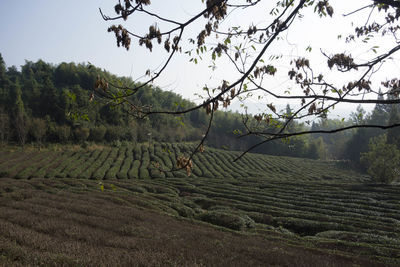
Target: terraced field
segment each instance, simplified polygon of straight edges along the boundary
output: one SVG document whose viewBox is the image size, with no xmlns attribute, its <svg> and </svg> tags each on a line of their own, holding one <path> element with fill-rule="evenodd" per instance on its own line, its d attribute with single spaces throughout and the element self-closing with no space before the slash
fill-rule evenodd
<svg viewBox="0 0 400 267">
<path fill-rule="evenodd" d="M 112 179 L 150 179 L 176 177 L 183 178 L 187 176 L 185 171 L 168 172 L 172 166 L 176 166 L 176 159 L 181 155 L 188 155 L 194 145 L 186 144 L 142 144 L 135 147 L 124 146 L 119 148 L 88 149 L 57 151 L 12 152 L 8 151 L 0 152 L 0 176 L 20 179 L 41 178 L 77 178 L 103 180 Z M 193 158 L 194 166 L 192 177 L 200 177 L 221 179 L 232 178 L 250 178 L 259 177 L 265 179 L 277 179 L 281 181 L 320 181 L 363 182 L 370 179 L 355 172 L 337 168 L 337 163 L 295 158 L 270 156 L 254 154 L 247 154 L 239 161 L 235 163 L 233 161 L 240 153 L 207 148 L 205 153 L 199 153 Z"/>
<path fill-rule="evenodd" d="M 0 263 L 39 264 L 58 262 L 74 265 L 96 265 L 104 261 L 114 264 L 129 264 L 137 256 L 138 262 L 156 264 L 167 260 L 173 265 L 218 265 L 226 263 L 213 254 L 220 247 L 219 253 L 229 258 L 227 262 L 250 265 L 328 266 L 359 265 L 363 266 L 400 265 L 400 187 L 370 184 L 367 177 L 339 167 L 336 163 L 301 159 L 248 154 L 240 162 L 232 163 L 236 153 L 206 148 L 206 152 L 196 155 L 193 176 L 187 177 L 183 171 L 163 173 L 153 166 L 157 163 L 166 169 L 175 163 L 177 155 L 188 153 L 191 145 L 177 144 L 155 144 L 150 147 L 146 145 L 97 150 L 53 152 L 0 152 L 0 171 L 3 177 L 0 181 Z M 162 222 L 154 228 L 152 217 L 173 224 L 170 220 L 175 217 L 176 228 L 189 229 L 185 233 L 169 229 L 162 232 Z M 106 255 L 119 257 L 120 262 L 112 258 L 106 261 Z M 137 219 L 132 213 L 142 214 L 143 219 Z M 78 247 L 87 252 L 85 257 L 80 254 Z M 95 246 L 102 254 L 97 257 Z M 131 256 L 124 259 L 124 252 Z M 148 219 L 152 226 L 144 224 Z M 161 249 L 156 251 L 152 245 Z M 289 261 L 282 260 L 289 257 Z"/>
</svg>

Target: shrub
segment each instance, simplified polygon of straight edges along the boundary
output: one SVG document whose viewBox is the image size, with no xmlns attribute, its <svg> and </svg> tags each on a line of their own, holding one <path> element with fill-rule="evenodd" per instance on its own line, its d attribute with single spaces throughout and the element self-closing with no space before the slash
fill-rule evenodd
<svg viewBox="0 0 400 267">
<path fill-rule="evenodd" d="M 121 141 L 117 140 L 114 140 L 111 145 L 111 146 L 116 148 L 120 148 L 122 145 Z"/>
<path fill-rule="evenodd" d="M 153 167 L 151 168 L 150 169 L 150 176 L 153 178 L 164 178 L 166 177 L 165 173 L 164 173 L 157 169 Z"/>
<path fill-rule="evenodd" d="M 202 214 L 199 216 L 201 220 L 213 224 L 231 229 L 240 231 L 241 230 L 249 225 L 249 221 L 252 221 L 254 225 L 254 221 L 247 216 L 247 218 L 246 219 L 238 215 L 232 214 L 216 211 L 211 211 Z"/>
<path fill-rule="evenodd" d="M 46 121 L 42 119 L 38 118 L 33 118 L 30 125 L 30 129 L 29 132 L 38 143 L 41 143 L 46 134 Z"/>
<path fill-rule="evenodd" d="M 106 131 L 105 136 L 106 141 L 108 142 L 119 141 L 124 139 L 124 128 L 116 126 L 109 126 Z"/>
<path fill-rule="evenodd" d="M 90 143 L 86 141 L 84 141 L 81 145 L 81 146 L 83 149 L 87 149 L 90 145 Z"/>
<path fill-rule="evenodd" d="M 190 218 L 194 217 L 195 213 L 194 210 L 184 205 L 179 205 L 174 203 L 170 206 L 177 211 L 180 216 Z"/>
<path fill-rule="evenodd" d="M 74 131 L 75 139 L 79 142 L 83 142 L 87 140 L 89 136 L 90 132 L 89 128 L 85 127 L 77 127 L 79 128 L 75 128 Z"/>
<path fill-rule="evenodd" d="M 123 139 L 128 141 L 135 142 L 137 141 L 137 132 L 136 128 L 132 128 L 132 126 L 131 126 L 127 128 L 126 128 L 124 132 L 124 137 Z"/>
<path fill-rule="evenodd" d="M 66 125 L 62 125 L 60 126 L 56 126 L 53 128 L 49 128 L 51 129 L 54 136 L 59 142 L 64 143 L 65 143 L 70 140 L 71 134 L 71 130 L 70 126 Z"/>
<path fill-rule="evenodd" d="M 90 140 L 97 142 L 103 142 L 104 140 L 107 129 L 106 127 L 101 125 L 90 129 Z"/>
</svg>

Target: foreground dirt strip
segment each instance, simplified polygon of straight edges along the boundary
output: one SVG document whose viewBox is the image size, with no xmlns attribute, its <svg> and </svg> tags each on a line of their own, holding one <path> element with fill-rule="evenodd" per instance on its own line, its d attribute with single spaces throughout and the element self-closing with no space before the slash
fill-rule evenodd
<svg viewBox="0 0 400 267">
<path fill-rule="evenodd" d="M 127 196 L 120 192 L 123 202 L 115 192 L 101 192 L 95 181 L 76 181 L 87 190 L 76 190 L 77 186 L 68 185 L 58 180 L 39 179 L 27 180 L 0 179 L 0 266 L 49 265 L 84 266 L 157 266 L 161 265 L 184 266 L 352 266 L 380 266 L 379 264 L 363 259 L 346 257 L 300 247 L 291 246 L 282 242 L 273 242 L 259 236 L 220 230 L 205 224 L 179 219 L 129 204 L 142 201 L 134 194 Z"/>
</svg>

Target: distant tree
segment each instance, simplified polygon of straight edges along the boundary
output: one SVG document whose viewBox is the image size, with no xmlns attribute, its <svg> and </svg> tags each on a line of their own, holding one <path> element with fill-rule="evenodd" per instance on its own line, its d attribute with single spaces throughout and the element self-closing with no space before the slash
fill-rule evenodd
<svg viewBox="0 0 400 267">
<path fill-rule="evenodd" d="M 30 133 L 37 143 L 38 142 L 40 145 L 42 142 L 44 137 L 45 137 L 47 130 L 46 122 L 44 119 L 38 118 L 34 118 L 31 120 L 30 127 Z"/>
<path fill-rule="evenodd" d="M 105 126 L 101 125 L 101 126 L 94 127 L 90 129 L 90 140 L 97 142 L 104 142 L 105 138 L 105 136 L 107 129 Z"/>
<path fill-rule="evenodd" d="M 350 139 L 347 143 L 344 155 L 344 158 L 350 160 L 360 167 L 360 155 L 368 150 L 368 145 L 370 138 L 372 138 L 371 132 L 364 128 L 359 128 L 355 133 Z"/>
<path fill-rule="evenodd" d="M 285 118 L 285 123 L 287 124 L 286 129 L 286 131 L 290 133 L 290 132 L 294 130 L 293 128 L 293 124 L 294 122 L 291 118 L 293 114 L 291 113 L 293 112 L 291 108 L 289 102 L 286 106 L 286 109 L 284 114 Z"/>
<path fill-rule="evenodd" d="M 326 144 L 324 142 L 321 136 L 320 138 L 314 139 L 310 142 L 307 155 L 309 158 L 316 159 L 320 159 L 325 160 L 327 156 Z"/>
<path fill-rule="evenodd" d="M 41 103 L 40 108 L 41 116 L 43 117 L 46 115 L 50 115 L 50 117 L 54 120 L 61 120 L 65 115 L 59 105 L 59 94 L 51 79 L 52 78 L 46 77 L 43 82 L 41 90 L 40 103 Z"/>
<path fill-rule="evenodd" d="M 385 105 L 380 103 L 377 103 L 374 108 L 371 115 L 370 120 L 371 123 L 376 124 L 383 123 L 387 123 L 388 121 L 390 109 L 390 106 Z M 384 100 L 384 98 L 383 94 L 380 89 L 379 92 L 377 100 L 382 101 Z"/>
<path fill-rule="evenodd" d="M 389 144 L 393 144 L 396 145 L 397 148 L 400 149 L 400 128 L 392 128 L 394 129 L 389 129 L 387 132 L 387 141 Z M 399 106 L 397 105 L 395 105 L 391 107 L 389 115 L 389 120 L 388 118 L 389 124 L 391 124 L 400 123 L 400 113 Z"/>
<path fill-rule="evenodd" d="M 56 138 L 57 142 L 65 143 L 72 139 L 71 136 L 71 127 L 67 125 L 62 125 L 58 126 L 54 126 L 53 131 Z"/>
<path fill-rule="evenodd" d="M 4 109 L 0 107 L 0 141 L 2 145 L 8 140 L 10 133 L 10 123 L 8 114 L 4 111 Z"/>
<path fill-rule="evenodd" d="M 41 108 L 42 103 L 41 100 L 41 95 L 40 86 L 36 80 L 35 80 L 33 71 L 31 68 L 25 67 L 28 65 L 26 65 L 22 67 L 23 78 L 22 90 L 23 88 L 23 100 L 25 104 L 25 106 L 31 110 L 32 115 L 37 117 L 42 115 L 39 111 Z"/>
<path fill-rule="evenodd" d="M 362 106 L 361 105 L 361 104 L 357 106 L 356 111 L 357 112 L 351 112 L 350 117 L 350 119 L 354 125 L 362 125 L 366 122 L 365 118 L 366 114 L 366 112 Z"/>
<path fill-rule="evenodd" d="M 84 127 L 79 127 L 75 128 L 73 132 L 75 137 L 78 142 L 83 142 L 87 140 L 89 136 L 90 132 L 90 129 L 86 127 L 82 126 Z"/>
<path fill-rule="evenodd" d="M 8 100 L 9 102 L 9 90 L 10 82 L 6 72 L 7 72 L 5 63 L 2 57 L 1 52 L 0 54 L 0 105 L 3 107 L 8 107 L 9 105 Z"/>
<path fill-rule="evenodd" d="M 29 128 L 29 124 L 27 116 L 25 112 L 24 104 L 22 98 L 22 93 L 20 83 L 17 77 L 11 88 L 10 93 L 11 99 L 10 103 L 14 103 L 12 113 L 12 117 L 16 135 L 18 141 L 23 147 L 26 141 Z"/>
<path fill-rule="evenodd" d="M 367 171 L 375 181 L 382 183 L 391 183 L 396 181 L 400 179 L 400 152 L 395 144 L 391 144 L 387 143 L 387 139 L 386 135 L 381 135 L 381 136 L 373 138 L 370 143 L 368 152 L 362 153 L 361 158 L 362 163 L 366 164 Z"/>
</svg>

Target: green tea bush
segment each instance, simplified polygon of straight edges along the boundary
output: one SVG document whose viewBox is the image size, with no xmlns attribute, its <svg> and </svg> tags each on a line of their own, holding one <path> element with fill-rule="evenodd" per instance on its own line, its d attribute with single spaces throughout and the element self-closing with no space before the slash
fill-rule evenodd
<svg viewBox="0 0 400 267">
<path fill-rule="evenodd" d="M 118 154 L 116 158 L 112 164 L 111 164 L 110 168 L 107 172 L 105 176 L 106 179 L 112 179 L 117 177 L 117 174 L 121 168 L 121 166 L 124 160 L 125 156 L 126 147 L 123 147 L 118 150 Z"/>
<path fill-rule="evenodd" d="M 168 171 L 166 172 L 165 173 L 166 177 L 169 178 L 173 178 L 174 176 L 172 172 Z"/>
<path fill-rule="evenodd" d="M 87 169 L 89 169 L 99 156 L 101 152 L 101 150 L 94 150 L 90 153 L 89 151 L 88 156 L 88 157 L 83 160 L 80 161 L 78 165 L 74 170 L 69 173 L 70 177 L 77 178 L 86 178 L 86 179 L 90 178 L 91 174 L 90 176 L 91 173 L 86 175 L 84 174 Z"/>
<path fill-rule="evenodd" d="M 134 154 L 134 159 L 137 160 L 141 160 L 142 156 L 142 152 L 141 145 L 137 145 L 134 150 L 133 152 Z"/>
<path fill-rule="evenodd" d="M 79 157 L 73 162 L 75 163 L 71 164 L 65 168 L 63 172 L 65 172 L 69 178 L 76 178 L 82 171 L 82 169 L 81 169 L 87 162 L 90 158 L 90 155 L 93 153 L 88 151 L 89 152 L 80 151 L 79 153 L 78 151 Z"/>
<path fill-rule="evenodd" d="M 168 154 L 167 149 L 165 149 L 163 150 L 162 146 L 160 144 L 156 144 L 158 145 L 155 145 L 154 154 L 153 156 L 154 160 L 155 161 L 165 168 L 167 169 L 171 169 L 173 166 Z"/>
<path fill-rule="evenodd" d="M 141 166 L 139 170 L 139 178 L 143 179 L 147 179 L 151 178 L 149 172 L 147 168 L 143 166 Z"/>
<path fill-rule="evenodd" d="M 115 148 L 120 148 L 122 146 L 122 142 L 119 140 L 115 140 L 111 142 L 111 146 Z"/>
<path fill-rule="evenodd" d="M 102 166 L 99 168 L 93 173 L 91 178 L 97 180 L 102 180 L 105 176 L 106 172 L 108 168 L 106 166 Z"/>
<path fill-rule="evenodd" d="M 202 177 L 203 177 L 203 174 L 200 168 L 199 169 L 199 164 L 197 163 L 198 164 L 194 164 L 192 171 L 192 172 L 195 176 Z"/>
<path fill-rule="evenodd" d="M 164 173 L 157 169 L 153 167 L 149 168 L 149 171 L 151 178 L 164 178 L 166 177 L 165 173 Z"/>
<path fill-rule="evenodd" d="M 29 167 L 28 167 L 24 169 L 20 172 L 14 176 L 14 178 L 23 179 L 27 179 L 31 177 L 32 171 L 35 169 L 31 166 Z"/>
<path fill-rule="evenodd" d="M 180 216 L 188 218 L 193 218 L 195 215 L 195 211 L 189 207 L 186 206 L 181 204 L 174 203 L 170 205 L 173 209 L 177 211 Z"/>
<path fill-rule="evenodd" d="M 107 158 L 102 164 L 98 171 L 100 175 L 103 175 L 103 179 L 111 179 L 116 178 L 116 174 L 119 169 L 119 164 L 117 160 L 117 156 L 119 152 L 119 149 L 117 148 L 112 148 L 110 153 Z M 110 172 L 109 174 L 107 173 Z M 111 169 L 111 173 L 110 171 Z M 103 174 L 104 172 L 104 176 Z"/>
<path fill-rule="evenodd" d="M 115 164 L 113 164 L 107 171 L 104 177 L 106 179 L 113 179 L 117 177 L 117 173 L 119 170 L 119 165 Z"/>
<path fill-rule="evenodd" d="M 110 149 L 104 149 L 100 156 L 92 166 L 91 168 L 92 170 L 91 178 L 94 179 L 103 179 L 107 170 L 106 168 L 109 166 L 106 165 L 107 160 L 112 152 L 112 150 Z"/>
<path fill-rule="evenodd" d="M 342 225 L 342 224 L 331 223 L 325 222 L 321 222 L 310 220 L 295 218 L 284 218 L 278 217 L 274 219 L 276 225 L 281 226 L 289 230 L 302 236 L 311 236 L 315 235 L 320 232 L 331 230 L 339 230 L 350 231 L 354 229 L 354 227 Z"/>
<path fill-rule="evenodd" d="M 274 221 L 272 216 L 267 214 L 255 212 L 248 212 L 247 214 L 254 222 L 267 225 L 273 225 Z"/>
<path fill-rule="evenodd" d="M 201 155 L 199 154 L 198 156 L 204 166 L 204 168 L 208 171 L 203 171 L 203 175 L 206 177 L 213 178 L 217 177 L 221 177 L 221 175 L 215 170 L 213 165 L 212 165 L 208 156 L 203 154 Z"/>
<path fill-rule="evenodd" d="M 147 148 L 149 155 L 150 156 L 154 155 L 154 144 L 152 143 L 148 145 Z"/>
<path fill-rule="evenodd" d="M 213 224 L 231 229 L 239 231 L 251 224 L 248 222 L 252 220 L 251 219 L 247 217 L 246 219 L 238 215 L 227 213 L 216 211 L 209 211 L 202 214 L 198 215 L 200 220 Z"/>
<path fill-rule="evenodd" d="M 26 178 L 30 178 L 35 177 L 34 175 L 37 170 L 42 166 L 47 164 L 51 164 L 52 159 L 51 155 L 49 158 L 49 154 L 43 154 L 41 155 L 45 157 L 44 158 L 30 165 L 28 170 L 26 169 L 23 171 L 27 173 L 23 173 L 19 174 L 15 177 Z M 71 156 L 72 157 L 66 159 L 57 168 L 53 170 L 53 175 L 51 176 L 52 178 L 56 176 L 56 174 L 60 172 L 64 172 L 64 171 L 69 165 L 74 164 L 74 162 L 79 156 L 80 155 L 76 153 Z M 44 176 L 46 177 L 46 173 Z M 63 177 L 65 177 L 64 174 Z"/>
<path fill-rule="evenodd" d="M 213 206 L 217 205 L 217 202 L 214 200 L 210 198 L 204 197 L 195 197 L 192 199 L 194 203 L 204 209 L 208 209 L 212 207 Z M 186 189 L 186 191 L 191 192 L 190 190 Z M 195 190 L 194 192 L 196 192 Z"/>
<path fill-rule="evenodd" d="M 66 161 L 68 161 L 75 153 L 76 152 L 68 151 L 67 152 L 61 155 L 61 159 L 59 164 L 51 169 L 49 169 L 45 175 L 45 178 L 52 178 L 56 177 L 56 174 L 64 169 L 64 165 Z"/>
<path fill-rule="evenodd" d="M 134 160 L 129 171 L 128 172 L 128 176 L 130 179 L 134 179 L 139 177 L 139 173 L 140 161 L 138 160 Z"/>
<path fill-rule="evenodd" d="M 48 156 L 48 160 L 45 162 L 38 163 L 39 167 L 35 173 L 31 175 L 33 176 L 31 177 L 40 178 L 45 178 L 48 168 L 54 164 L 54 160 L 58 159 L 58 157 L 54 154 Z"/>
<path fill-rule="evenodd" d="M 122 179 L 127 179 L 128 177 L 128 172 L 130 167 L 134 160 L 133 157 L 132 151 L 128 146 L 125 151 L 125 157 L 123 160 L 122 165 L 120 170 L 117 174 L 117 178 Z"/>
</svg>

